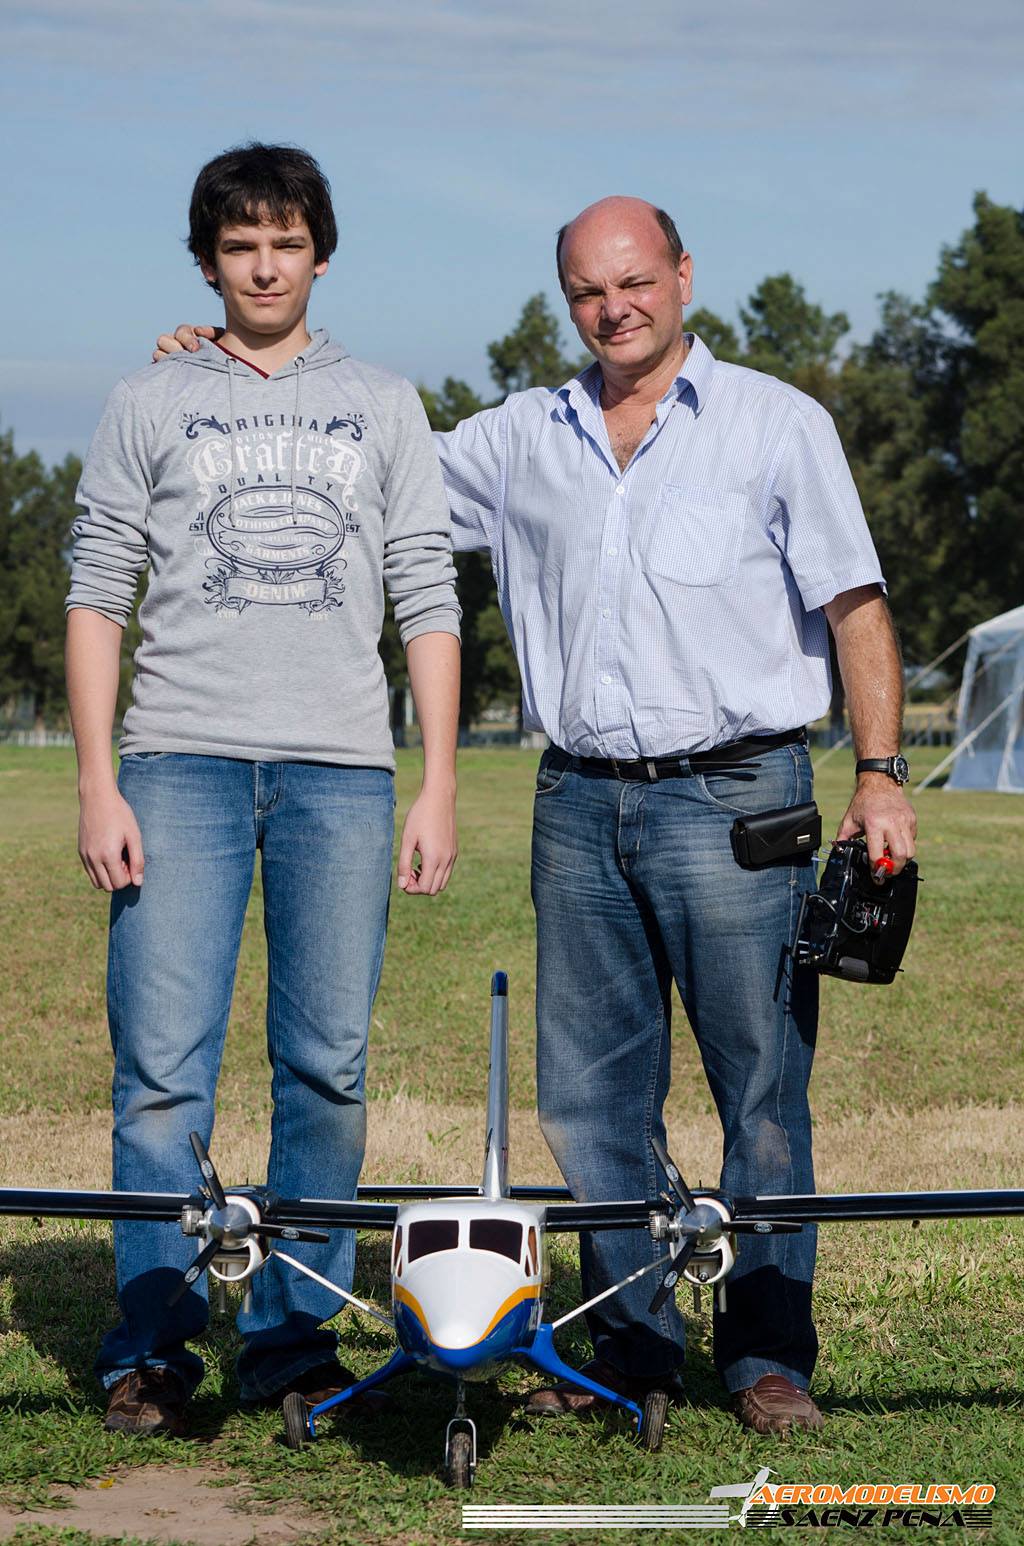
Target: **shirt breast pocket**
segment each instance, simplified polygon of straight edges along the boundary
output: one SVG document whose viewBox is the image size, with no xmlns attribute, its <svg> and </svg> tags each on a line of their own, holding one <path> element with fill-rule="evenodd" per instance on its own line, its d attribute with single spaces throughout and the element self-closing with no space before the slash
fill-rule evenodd
<svg viewBox="0 0 1024 1546">
<path fill-rule="evenodd" d="M 748 501 L 745 494 L 663 484 L 653 519 L 649 525 L 643 554 L 645 566 L 657 575 L 687 586 L 716 586 L 732 580 L 737 568 Z"/>
</svg>

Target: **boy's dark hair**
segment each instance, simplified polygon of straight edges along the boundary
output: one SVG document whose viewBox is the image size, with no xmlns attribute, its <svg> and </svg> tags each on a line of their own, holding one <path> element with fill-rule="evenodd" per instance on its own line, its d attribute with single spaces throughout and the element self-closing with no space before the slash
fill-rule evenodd
<svg viewBox="0 0 1024 1546">
<path fill-rule="evenodd" d="M 330 185 L 315 159 L 307 152 L 296 147 L 252 142 L 228 150 L 204 165 L 195 182 L 190 203 L 188 248 L 196 262 L 214 263 L 218 235 L 225 225 L 258 224 L 265 220 L 286 226 L 296 219 L 304 219 L 311 233 L 316 263 L 326 261 L 336 249 L 339 234 L 332 206 Z"/>
</svg>

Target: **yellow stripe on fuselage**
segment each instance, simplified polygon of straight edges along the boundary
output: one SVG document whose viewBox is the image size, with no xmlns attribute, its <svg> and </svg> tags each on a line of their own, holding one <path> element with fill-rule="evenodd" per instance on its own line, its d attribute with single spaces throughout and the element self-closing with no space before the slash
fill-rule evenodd
<svg viewBox="0 0 1024 1546">
<path fill-rule="evenodd" d="M 508 1313 L 517 1305 L 529 1299 L 539 1298 L 540 1286 L 535 1284 L 521 1287 L 504 1301 L 492 1318 L 480 1339 L 468 1346 L 476 1346 L 488 1336 L 502 1319 Z M 431 1332 L 424 1312 L 418 1301 L 402 1284 L 394 1283 L 393 1294 L 396 1301 L 405 1305 L 414 1316 L 433 1345 L 439 1347 L 446 1346 L 434 1338 Z"/>
<path fill-rule="evenodd" d="M 493 1317 L 480 1340 L 484 1340 L 491 1332 L 505 1315 L 521 1302 L 530 1299 L 536 1299 L 539 1295 L 539 1285 L 526 1285 L 519 1289 L 505 1300 Z"/>
</svg>

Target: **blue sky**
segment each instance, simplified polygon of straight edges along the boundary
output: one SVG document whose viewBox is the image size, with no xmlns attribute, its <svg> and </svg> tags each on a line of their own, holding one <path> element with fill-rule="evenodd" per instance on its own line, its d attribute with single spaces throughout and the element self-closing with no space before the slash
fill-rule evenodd
<svg viewBox="0 0 1024 1546">
<path fill-rule="evenodd" d="M 451 373 L 487 388 L 486 343 L 510 329 L 525 298 L 542 288 L 561 306 L 551 267 L 554 231 L 583 205 L 609 192 L 639 193 L 670 210 L 696 260 L 695 301 L 730 318 L 762 276 L 789 269 L 828 310 L 846 309 L 856 338 L 870 334 L 881 289 L 923 294 L 941 249 L 969 223 L 974 190 L 1019 207 L 1024 200 L 1024 9 L 1019 0 L 708 0 L 519 0 L 506 6 L 475 0 L 37 0 L 3 5 L 5 84 L 0 126 L 6 151 L 1 191 L 5 317 L 0 343 L 0 422 L 50 460 L 83 447 L 116 376 L 145 362 L 156 331 L 181 319 L 217 320 L 216 305 L 182 247 L 190 185 L 204 159 L 251 136 L 303 144 L 317 155 L 333 183 L 343 240 L 311 314 L 358 353 L 432 385 Z"/>
</svg>

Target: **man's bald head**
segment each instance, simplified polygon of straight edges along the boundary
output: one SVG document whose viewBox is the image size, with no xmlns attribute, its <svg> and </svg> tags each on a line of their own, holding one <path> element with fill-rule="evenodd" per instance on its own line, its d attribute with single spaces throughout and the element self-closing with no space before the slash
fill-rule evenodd
<svg viewBox="0 0 1024 1546">
<path fill-rule="evenodd" d="M 575 218 L 561 227 L 556 239 L 556 264 L 560 285 L 564 294 L 566 288 L 562 260 L 563 247 L 568 237 L 589 224 L 610 223 L 616 220 L 634 222 L 638 219 L 650 218 L 657 225 L 665 239 L 668 255 L 673 267 L 677 267 L 682 257 L 684 250 L 676 225 L 667 212 L 641 199 L 625 196 L 608 196 L 587 207 Z"/>
</svg>

